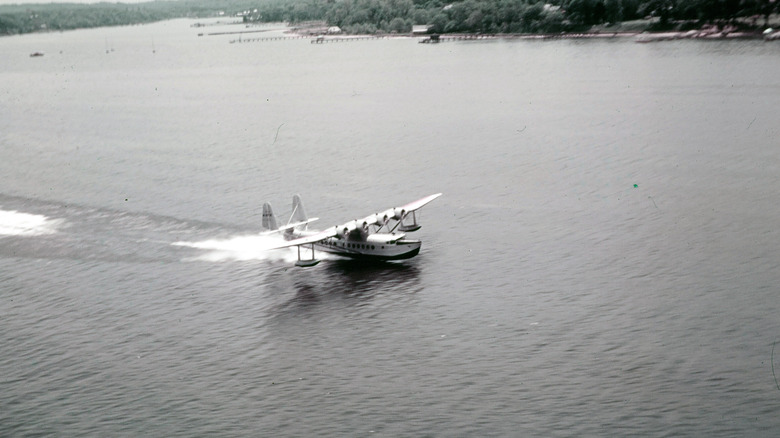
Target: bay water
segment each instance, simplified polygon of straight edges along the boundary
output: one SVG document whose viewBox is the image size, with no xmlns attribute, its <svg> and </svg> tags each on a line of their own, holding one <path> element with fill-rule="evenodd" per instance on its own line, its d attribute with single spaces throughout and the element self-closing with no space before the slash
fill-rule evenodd
<svg viewBox="0 0 780 438">
<path fill-rule="evenodd" d="M 0 436 L 776 436 L 780 423 L 780 353 L 774 346 L 780 339 L 780 141 L 780 45 L 771 42 L 683 40 L 638 45 L 632 38 L 572 40 L 488 40 L 422 44 L 409 37 L 311 45 L 308 38 L 246 42 L 246 38 L 282 37 L 284 26 L 194 25 L 192 20 L 0 38 Z M 321 229 L 439 192 L 445 194 L 421 210 L 421 255 L 399 263 L 365 265 L 326 256 L 316 268 L 294 268 L 295 250 L 265 251 L 274 237 L 260 236 L 262 202 L 270 201 L 282 221 L 289 215 L 292 194 L 299 193 Z M 210 35 L 253 30 L 257 33 Z"/>
</svg>

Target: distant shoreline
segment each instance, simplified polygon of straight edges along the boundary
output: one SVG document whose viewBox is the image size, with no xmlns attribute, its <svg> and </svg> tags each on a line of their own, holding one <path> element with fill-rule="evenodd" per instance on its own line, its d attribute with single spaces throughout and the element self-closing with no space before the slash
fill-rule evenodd
<svg viewBox="0 0 780 438">
<path fill-rule="evenodd" d="M 467 34 L 463 33 L 451 34 L 438 34 L 438 42 L 499 39 L 544 40 L 559 39 L 593 39 L 634 38 L 641 43 L 688 39 L 715 40 L 733 40 L 742 39 L 765 40 L 780 40 L 780 31 L 767 32 L 723 31 L 714 31 L 707 29 L 666 32 L 636 31 L 608 32 L 601 31 L 591 32 L 542 33 L 532 34 L 519 33 L 493 34 Z M 414 38 L 422 40 L 430 39 L 431 35 L 425 34 L 419 35 L 391 33 L 354 35 L 342 34 L 319 34 L 292 30 L 287 33 L 297 38 L 305 38 L 320 39 L 325 41 L 350 40 L 376 38 L 374 39 L 393 38 Z"/>
<path fill-rule="evenodd" d="M 635 38 L 636 42 L 644 43 L 688 39 L 717 40 L 780 40 L 780 30 L 770 28 L 766 30 L 742 30 L 732 26 L 719 27 L 712 25 L 698 29 L 683 31 L 655 31 L 643 29 L 626 29 L 616 25 L 616 30 L 611 31 L 607 28 L 577 32 L 541 33 L 444 33 L 438 34 L 438 42 L 444 42 L 478 40 L 534 40 Z M 296 24 L 284 23 L 287 28 L 283 33 L 291 38 L 309 38 L 326 42 L 392 38 L 425 40 L 431 38 L 432 34 L 394 33 L 351 34 L 341 33 L 327 33 L 328 28 L 321 22 L 297 23 Z M 7 36 L 91 29 L 93 27 L 80 27 L 71 29 L 49 29 L 20 34 L 0 35 Z M 245 34 L 267 32 L 267 30 L 220 31 L 209 35 Z M 217 23 L 221 25 L 262 26 L 270 24 L 257 22 L 249 24 L 240 21 Z M 215 24 L 206 23 L 196 22 L 195 27 L 210 26 Z M 266 38 L 244 38 L 243 42 L 257 41 Z M 128 25 L 151 24 L 150 22 L 130 24 Z M 178 18 L 171 18 L 159 21 L 173 20 Z M 242 42 L 241 39 L 229 42 Z"/>
<path fill-rule="evenodd" d="M 684 31 L 655 31 L 644 29 L 622 29 L 618 26 L 615 30 L 611 31 L 607 28 L 577 32 L 539 33 L 445 33 L 436 34 L 438 42 L 465 40 L 501 39 L 520 39 L 535 40 L 558 39 L 587 39 L 624 38 L 635 37 L 638 43 L 687 39 L 723 40 L 736 39 L 749 39 L 780 40 L 780 30 L 768 29 L 764 31 L 739 29 L 734 26 L 728 25 L 721 28 L 715 25 L 710 25 L 696 29 Z M 300 25 L 289 25 L 291 29 L 285 32 L 299 38 L 316 38 L 324 40 L 347 40 L 377 38 L 409 38 L 430 39 L 433 34 L 391 33 L 359 34 L 329 33 L 327 26 L 320 22 L 313 22 Z"/>
</svg>

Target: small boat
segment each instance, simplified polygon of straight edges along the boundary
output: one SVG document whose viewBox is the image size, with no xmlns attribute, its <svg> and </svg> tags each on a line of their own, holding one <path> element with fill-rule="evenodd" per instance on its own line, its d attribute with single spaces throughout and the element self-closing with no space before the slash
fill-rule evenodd
<svg viewBox="0 0 780 438">
<path fill-rule="evenodd" d="M 420 39 L 419 43 L 425 43 L 423 44 L 432 43 L 439 43 L 440 41 L 439 36 L 438 34 L 434 34 L 429 37 L 421 40 Z"/>
<path fill-rule="evenodd" d="M 41 57 L 45 55 L 41 52 L 35 52 L 28 55 L 31 57 Z"/>
</svg>

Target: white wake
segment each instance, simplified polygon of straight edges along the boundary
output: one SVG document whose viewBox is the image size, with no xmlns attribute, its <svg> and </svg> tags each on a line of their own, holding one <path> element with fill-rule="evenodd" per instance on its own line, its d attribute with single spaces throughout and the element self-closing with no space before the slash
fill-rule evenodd
<svg viewBox="0 0 780 438">
<path fill-rule="evenodd" d="M 24 213 L 12 210 L 0 210 L 0 236 L 34 236 L 52 234 L 56 232 L 58 227 L 62 224 L 63 219 L 51 219 L 42 215 Z"/>
<path fill-rule="evenodd" d="M 222 239 L 212 239 L 195 242 L 180 241 L 171 244 L 175 246 L 187 247 L 204 250 L 203 254 L 187 260 L 212 261 L 210 262 L 231 261 L 274 260 L 293 262 L 297 259 L 297 248 L 285 248 L 270 250 L 270 248 L 284 242 L 283 238 L 278 236 L 245 235 Z M 310 257 L 310 250 L 303 256 Z M 317 253 L 318 258 L 321 253 Z"/>
</svg>

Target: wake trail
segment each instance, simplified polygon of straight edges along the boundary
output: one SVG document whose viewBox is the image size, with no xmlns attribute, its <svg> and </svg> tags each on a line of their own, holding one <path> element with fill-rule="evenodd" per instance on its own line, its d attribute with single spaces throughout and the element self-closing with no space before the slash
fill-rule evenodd
<svg viewBox="0 0 780 438">
<path fill-rule="evenodd" d="M 185 258 L 184 261 L 202 261 L 215 262 L 264 260 L 273 261 L 281 261 L 292 263 L 298 259 L 296 247 L 269 250 L 285 241 L 281 235 L 238 235 L 222 239 L 209 239 L 198 241 L 181 241 L 172 243 L 173 246 L 191 248 L 206 251 L 194 257 Z M 317 257 L 321 259 L 327 258 L 326 253 L 318 252 Z"/>
<path fill-rule="evenodd" d="M 241 235 L 220 239 L 214 238 L 198 241 L 180 241 L 172 243 L 172 246 L 192 248 L 205 251 L 204 253 L 193 257 L 185 258 L 184 261 L 208 261 L 212 262 L 233 261 L 268 260 L 276 260 L 293 261 L 297 259 L 297 253 L 289 248 L 271 251 L 270 248 L 284 241 L 280 236 L 246 235 Z"/>
<path fill-rule="evenodd" d="M 165 262 L 243 262 L 260 261 L 294 263 L 297 259 L 297 247 L 269 250 L 285 241 L 281 234 L 260 234 L 223 224 L 199 222 L 152 214 L 122 211 L 11 197 L 5 197 L 0 207 L 0 255 L 15 258 L 87 260 L 114 262 L 146 263 Z M 325 255 L 318 251 L 318 258 Z"/>
<path fill-rule="evenodd" d="M 0 209 L 0 236 L 32 236 L 47 235 L 56 233 L 59 227 L 63 225 L 64 219 L 53 219 L 43 215 L 26 213 L 13 210 L 6 210 Z"/>
</svg>

